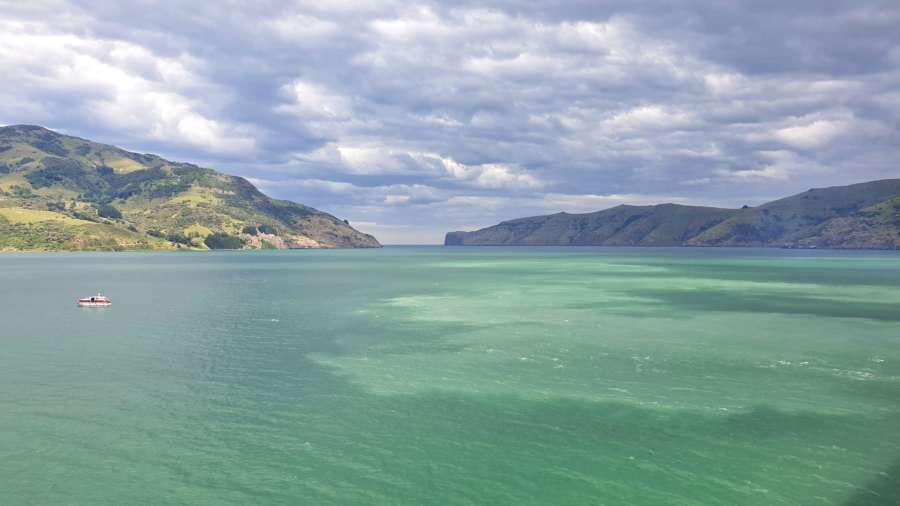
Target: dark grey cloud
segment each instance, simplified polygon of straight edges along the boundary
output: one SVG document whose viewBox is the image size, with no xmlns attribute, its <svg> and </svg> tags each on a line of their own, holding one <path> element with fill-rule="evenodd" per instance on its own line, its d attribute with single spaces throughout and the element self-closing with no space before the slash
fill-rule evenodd
<svg viewBox="0 0 900 506">
<path fill-rule="evenodd" d="M 295 199 L 350 219 L 388 242 L 437 241 L 446 230 L 487 225 L 501 219 L 560 210 L 588 211 L 622 203 L 676 202 L 725 205 L 751 204 L 810 187 L 900 176 L 900 5 L 891 1 L 839 2 L 816 1 L 694 2 L 641 1 L 498 2 L 213 2 L 72 0 L 45 2 L 0 2 L 0 70 L 5 77 L 0 92 L 0 123 L 40 123 L 69 133 L 210 166 L 249 177 L 274 196 Z"/>
</svg>

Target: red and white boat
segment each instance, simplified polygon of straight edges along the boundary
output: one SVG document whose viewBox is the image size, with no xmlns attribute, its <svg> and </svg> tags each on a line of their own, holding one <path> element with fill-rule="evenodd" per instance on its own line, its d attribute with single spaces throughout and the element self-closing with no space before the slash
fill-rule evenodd
<svg viewBox="0 0 900 506">
<path fill-rule="evenodd" d="M 83 298 L 78 299 L 77 305 L 83 307 L 106 307 L 112 304 L 111 300 L 107 297 L 103 295 L 99 293 L 95 296 Z"/>
</svg>

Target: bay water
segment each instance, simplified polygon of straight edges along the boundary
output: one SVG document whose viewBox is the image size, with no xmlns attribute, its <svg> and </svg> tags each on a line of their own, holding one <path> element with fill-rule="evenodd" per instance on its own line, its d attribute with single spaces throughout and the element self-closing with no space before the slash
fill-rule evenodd
<svg viewBox="0 0 900 506">
<path fill-rule="evenodd" d="M 900 253 L 733 249 L 388 247 L 380 250 L 142 253 L 0 254 L 0 505 L 403 504 L 855 505 L 900 503 Z M 111 308 L 78 308 L 74 299 L 101 291 L 114 301 Z"/>
</svg>

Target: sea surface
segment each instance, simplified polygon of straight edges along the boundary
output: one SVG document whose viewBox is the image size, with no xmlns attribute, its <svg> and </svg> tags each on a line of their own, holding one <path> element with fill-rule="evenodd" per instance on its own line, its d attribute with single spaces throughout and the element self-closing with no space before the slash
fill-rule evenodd
<svg viewBox="0 0 900 506">
<path fill-rule="evenodd" d="M 149 253 L 0 254 L 0 504 L 17 505 L 333 505 L 827 505 L 900 504 L 900 253 L 708 249 L 391 247 L 380 250 Z M 74 299 L 101 291 L 114 301 L 111 308 L 77 308 Z"/>
</svg>

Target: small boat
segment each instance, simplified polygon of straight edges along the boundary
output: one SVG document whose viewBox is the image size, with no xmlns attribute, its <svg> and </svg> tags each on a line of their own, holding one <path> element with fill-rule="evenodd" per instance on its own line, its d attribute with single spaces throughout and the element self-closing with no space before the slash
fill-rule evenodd
<svg viewBox="0 0 900 506">
<path fill-rule="evenodd" d="M 99 293 L 95 296 L 83 298 L 78 299 L 77 305 L 83 307 L 106 307 L 112 304 L 111 300 L 107 297 L 103 295 Z"/>
</svg>

